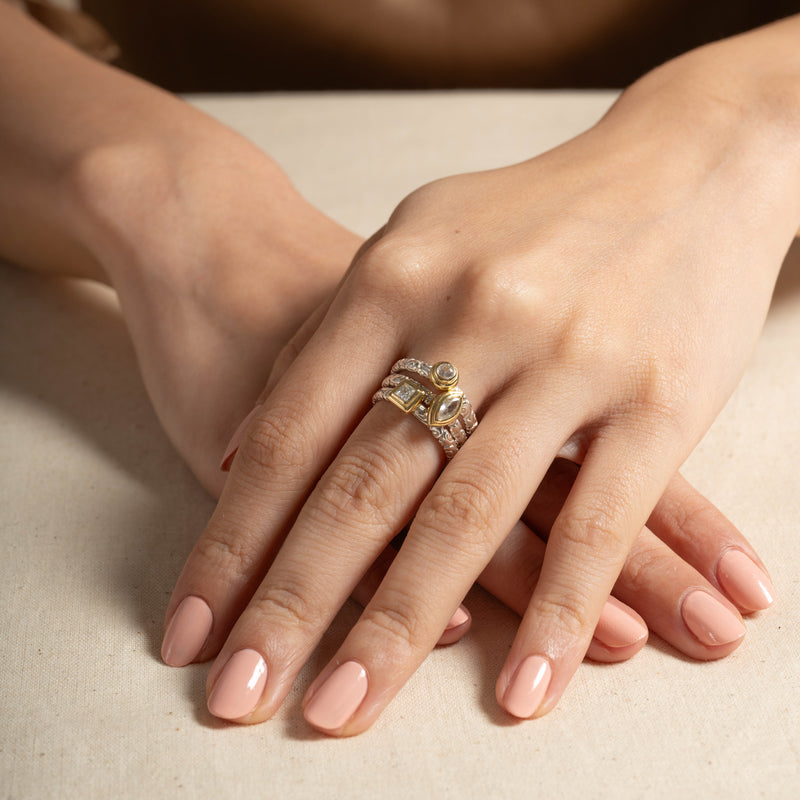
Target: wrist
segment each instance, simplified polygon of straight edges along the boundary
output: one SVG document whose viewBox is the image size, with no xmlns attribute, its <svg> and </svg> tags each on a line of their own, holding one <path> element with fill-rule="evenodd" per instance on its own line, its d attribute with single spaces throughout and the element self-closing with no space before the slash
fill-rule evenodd
<svg viewBox="0 0 800 800">
<path fill-rule="evenodd" d="M 618 122 L 617 128 L 627 129 L 631 140 L 649 139 L 664 144 L 665 160 L 670 147 L 705 162 L 704 167 L 729 174 L 732 193 L 726 200 L 733 206 L 740 201 L 770 205 L 769 227 L 789 242 L 800 226 L 800 52 L 795 45 L 800 32 L 800 16 L 691 51 L 653 70 L 626 90 L 601 124 Z"/>
<path fill-rule="evenodd" d="M 230 222 L 236 213 L 235 193 L 245 194 L 244 185 L 257 184 L 274 198 L 298 196 L 283 172 L 271 159 L 229 129 L 175 97 L 167 96 L 169 103 L 156 108 L 146 103 L 140 110 L 136 129 L 97 138 L 71 160 L 66 179 L 71 204 L 75 211 L 73 223 L 84 245 L 105 268 L 107 281 L 116 287 L 132 282 L 155 281 L 184 285 L 192 281 L 191 269 L 210 262 L 214 256 L 208 250 L 218 236 L 236 236 Z M 269 218 L 269 209 L 262 207 L 265 220 Z"/>
</svg>

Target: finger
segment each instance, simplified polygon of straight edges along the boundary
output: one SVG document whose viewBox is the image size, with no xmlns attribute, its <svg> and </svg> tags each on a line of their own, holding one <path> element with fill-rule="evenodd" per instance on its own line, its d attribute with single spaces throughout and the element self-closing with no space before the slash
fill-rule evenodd
<svg viewBox="0 0 800 800">
<path fill-rule="evenodd" d="M 253 419 L 260 413 L 261 407 L 269 395 L 316 331 L 328 310 L 332 300 L 329 300 L 318 307 L 315 311 L 303 324 L 293 337 L 282 349 L 276 358 L 264 389 L 258 398 L 254 407 L 238 426 L 225 449 L 220 465 L 220 471 L 229 472 L 242 440 Z"/>
<path fill-rule="evenodd" d="M 583 658 L 604 603 L 618 577 L 633 542 L 663 490 L 665 466 L 669 476 L 677 468 L 678 452 L 668 453 L 668 436 L 629 420 L 624 427 L 606 428 L 596 436 L 565 504 L 553 526 L 548 543 L 541 576 L 510 653 L 497 682 L 497 699 L 511 715 L 523 718 L 542 715 L 554 706 Z"/>
<path fill-rule="evenodd" d="M 317 330 L 328 311 L 333 301 L 333 297 L 321 304 L 303 324 L 279 354 L 274 364 L 264 389 L 259 398 L 259 403 L 263 402 L 278 383 Z"/>
<path fill-rule="evenodd" d="M 382 235 L 384 229 L 382 227 L 369 239 L 364 242 L 356 253 L 347 272 L 337 288 L 329 299 L 320 304 L 278 354 L 265 385 L 253 409 L 238 426 L 225 449 L 220 464 L 220 470 L 224 472 L 229 471 L 242 439 L 250 424 L 260 411 L 260 407 L 317 331 L 337 297 L 338 291 L 363 253 Z"/>
<path fill-rule="evenodd" d="M 521 423 L 518 411 L 521 402 L 531 402 L 530 392 L 509 392 L 492 407 L 474 433 L 443 472 L 420 507 L 404 543 L 381 586 L 335 656 L 307 692 L 304 707 L 305 718 L 314 728 L 333 735 L 351 735 L 364 730 L 371 724 L 429 652 L 450 615 L 519 518 L 547 466 L 567 436 L 543 417 Z M 537 448 L 508 443 L 530 439 L 537 441 Z"/>
<path fill-rule="evenodd" d="M 680 475 L 676 474 L 648 521 L 648 527 L 687 562 L 691 564 L 744 613 L 766 609 L 774 602 L 775 589 L 760 558 L 750 544 L 727 518 Z"/>
<path fill-rule="evenodd" d="M 213 620 L 207 603 L 201 598 L 190 596 L 183 601 L 167 626 L 164 636 L 161 654 L 165 663 L 171 666 L 180 667 L 188 665 L 202 648 L 208 637 Z M 391 546 L 384 550 L 352 592 L 351 598 L 364 607 L 368 604 L 386 573 L 397 553 Z M 462 604 L 454 613 L 437 643 L 437 646 L 446 646 L 457 643 L 469 632 L 473 620 L 468 609 Z"/>
<path fill-rule="evenodd" d="M 614 588 L 614 593 L 619 599 L 635 608 L 644 616 L 651 631 L 688 656 L 700 660 L 712 660 L 727 656 L 740 645 L 746 630 L 736 607 L 699 572 L 678 556 L 660 539 L 645 528 L 636 539 Z"/>
<path fill-rule="evenodd" d="M 507 606 L 522 616 L 529 605 L 532 594 L 538 580 L 545 551 L 545 544 L 525 523 L 519 522 L 512 529 L 478 579 L 479 584 Z M 592 660 L 610 663 L 627 660 L 641 650 L 648 640 L 648 629 L 646 623 L 638 613 L 615 598 L 610 596 L 604 605 L 586 656 Z M 545 478 L 544 485 L 552 482 Z"/>
<path fill-rule="evenodd" d="M 743 538 L 714 506 L 679 476 L 670 482 L 659 503 L 659 507 L 672 511 L 666 520 L 680 529 L 678 533 L 658 531 L 666 542 L 659 541 L 646 527 L 637 537 L 614 588 L 614 594 L 642 615 L 649 628 L 670 644 L 693 658 L 708 660 L 728 655 L 740 642 L 741 624 L 737 614 L 730 614 L 729 601 L 714 580 L 714 568 L 732 545 L 749 547 Z M 557 458 L 526 511 L 525 520 L 546 539 L 578 475 L 579 466 Z M 717 601 L 718 606 L 713 617 L 728 630 L 729 642 L 719 645 L 719 633 L 707 627 L 692 609 L 699 602 L 709 605 L 708 597 Z M 680 557 L 669 546 L 672 542 L 681 544 Z M 661 518 L 659 513 L 653 512 L 649 525 Z M 692 595 L 696 591 L 703 591 L 705 595 Z"/>
<path fill-rule="evenodd" d="M 411 518 L 437 476 L 443 457 L 441 449 L 427 430 L 414 417 L 401 415 L 390 403 L 378 403 L 363 420 L 310 495 L 267 574 L 233 628 L 208 676 L 209 710 L 217 716 L 236 721 L 258 722 L 270 717 L 283 700 L 304 663 L 359 580 Z M 243 651 L 262 669 L 263 685 L 258 697 L 248 692 L 237 670 L 230 667 Z M 433 641 L 439 639 L 463 597 L 456 598 Z"/>
<path fill-rule="evenodd" d="M 215 512 L 189 557 L 178 580 L 166 613 L 168 631 L 182 639 L 182 628 L 190 627 L 182 615 L 177 617 L 178 631 L 172 624 L 183 601 L 190 596 L 195 610 L 187 619 L 202 619 L 208 636 L 191 660 L 203 660 L 217 652 L 274 558 L 303 501 L 368 406 L 373 387 L 374 378 L 395 355 L 374 345 L 376 365 L 356 347 L 357 342 L 340 334 L 337 359 L 322 357 L 311 342 L 288 370 L 284 380 L 252 416 Z M 186 635 L 196 643 L 200 637 Z"/>
<path fill-rule="evenodd" d="M 360 581 L 352 593 L 350 597 L 362 606 L 366 607 L 374 595 L 397 554 L 397 550 L 391 545 L 383 551 Z M 446 646 L 457 643 L 469 632 L 472 622 L 472 617 L 466 606 L 461 604 L 446 625 L 445 629 L 437 642 L 437 646 Z"/>
<path fill-rule="evenodd" d="M 347 271 L 329 299 L 322 303 L 301 326 L 280 353 L 273 366 L 264 390 L 259 398 L 259 403 L 263 402 L 297 357 L 312 337 L 327 314 L 337 295 L 339 290 L 355 265 L 372 244 L 382 236 L 384 231 L 383 226 L 368 239 L 364 241 L 356 252 Z"/>
</svg>

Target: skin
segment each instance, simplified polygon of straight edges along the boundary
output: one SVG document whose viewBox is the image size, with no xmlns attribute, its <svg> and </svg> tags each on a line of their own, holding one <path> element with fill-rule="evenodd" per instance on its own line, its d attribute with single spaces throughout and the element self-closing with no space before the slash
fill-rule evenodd
<svg viewBox="0 0 800 800">
<path fill-rule="evenodd" d="M 779 267 L 800 220 L 797 97 L 796 19 L 682 57 L 638 81 L 595 128 L 549 153 L 513 167 L 444 179 L 412 193 L 360 253 L 319 325 L 265 399 L 242 442 L 220 504 L 176 586 L 176 598 L 201 591 L 227 622 L 225 594 L 269 554 L 270 569 L 226 640 L 208 678 L 211 690 L 231 655 L 245 647 L 262 653 L 270 672 L 260 706 L 241 721 L 259 721 L 273 714 L 302 664 L 355 581 L 388 540 L 413 517 L 406 543 L 361 618 L 307 695 L 308 702 L 338 665 L 355 661 L 367 672 L 368 693 L 348 721 L 324 732 L 347 736 L 367 729 L 432 647 L 449 614 L 509 535 L 565 441 L 583 466 L 552 527 L 540 575 L 496 689 L 502 706 L 519 665 L 532 654 L 549 662 L 553 676 L 535 717 L 553 708 L 585 653 L 603 603 L 620 575 L 634 541 L 675 473 L 734 389 L 761 329 Z M 443 472 L 423 455 L 426 431 L 384 402 L 365 413 L 364 402 L 394 359 L 407 354 L 433 362 L 445 356 L 461 367 L 463 387 L 481 413 L 481 426 Z M 309 394 L 307 375 L 319 386 L 337 385 L 348 375 L 348 395 Z M 761 53 L 777 55 L 766 66 Z M 249 562 L 241 553 L 263 554 Z"/>
<path fill-rule="evenodd" d="M 166 615 L 190 592 L 212 600 L 215 630 L 197 659 L 221 655 L 208 677 L 212 688 L 226 657 L 246 641 L 266 652 L 265 635 L 274 643 L 267 690 L 250 722 L 273 714 L 308 652 L 349 592 L 372 602 L 345 646 L 369 664 L 371 695 L 359 715 L 336 734 L 363 731 L 437 640 L 451 613 L 477 577 L 520 612 L 552 591 L 552 554 L 598 443 L 635 405 L 625 391 L 640 385 L 620 368 L 620 348 L 601 357 L 578 346 L 605 309 L 617 323 L 621 304 L 603 288 L 589 251 L 576 262 L 590 280 L 582 294 L 552 254 L 578 234 L 598 253 L 625 234 L 646 255 L 664 234 L 623 213 L 610 229 L 603 210 L 614 197 L 586 176 L 616 173 L 620 164 L 607 163 L 608 142 L 639 142 L 641 119 L 633 113 L 564 148 L 580 147 L 581 170 L 571 165 L 574 153 L 560 150 L 518 167 L 444 180 L 405 200 L 389 225 L 360 250 L 338 292 L 333 291 L 361 241 L 304 201 L 273 161 L 236 134 L 155 88 L 89 61 L 52 39 L 12 10 L 0 4 L 0 102 L 16 112 L 0 116 L 0 253 L 23 266 L 106 281 L 116 288 L 154 407 L 176 447 L 211 493 L 224 491 L 222 504 L 186 565 Z M 630 552 L 604 554 L 605 541 L 595 536 L 605 581 L 593 586 L 579 629 L 547 632 L 569 666 L 587 651 L 604 660 L 627 658 L 644 644 L 643 638 L 613 654 L 594 647 L 591 637 L 600 607 L 614 585 L 668 641 L 696 658 L 719 658 L 739 643 L 709 649 L 690 637 L 678 613 L 682 593 L 701 586 L 737 612 L 721 592 L 715 571 L 719 555 L 731 546 L 758 557 L 712 505 L 674 475 L 677 460 L 646 510 L 636 516 Z M 421 349 L 436 340 L 473 380 L 463 385 L 483 415 L 480 429 L 438 481 L 442 453 L 425 429 L 387 406 L 323 408 L 327 429 L 297 436 L 288 404 L 300 397 L 298 378 L 307 364 L 324 374 L 333 342 L 364 376 L 361 398 L 369 396 L 401 344 Z M 577 369 L 599 402 L 583 409 L 584 425 L 554 424 L 549 443 L 522 427 L 514 435 L 538 437 L 530 452 L 501 453 L 503 427 L 527 417 L 501 409 L 519 402 L 521 411 L 536 392 L 508 390 L 526 378 L 569 398 Z M 507 487 L 502 509 L 491 508 L 485 486 L 475 486 L 453 529 L 426 535 L 441 512 L 440 490 L 452 493 L 452 473 L 488 447 L 527 480 L 525 486 Z M 271 374 L 259 418 L 247 432 L 228 482 L 217 466 L 225 444 Z M 548 478 L 531 506 L 534 491 L 566 439 L 584 466 L 572 491 L 557 474 Z M 504 367 L 493 351 L 534 321 L 528 300 L 551 311 Z M 320 615 L 305 627 L 292 606 L 270 606 L 289 569 L 292 593 Z M 486 193 L 502 193 L 517 233 L 498 238 Z M 635 287 L 660 307 L 665 277 L 659 261 Z M 314 553 L 323 543 L 313 519 L 324 520 L 334 559 L 322 575 Z M 542 293 L 559 296 L 569 288 L 582 315 L 560 316 Z M 386 600 L 403 601 L 413 638 L 368 620 L 403 620 Z M 619 476 L 638 474 L 640 442 L 627 438 Z M 401 556 L 392 563 L 387 544 L 417 511 Z M 778 259 L 783 234 L 764 225 L 760 233 Z M 572 214 L 562 215 L 568 197 L 546 190 L 574 180 Z M 351 349 L 366 323 L 373 334 L 373 352 Z M 792 217 L 778 197 L 770 207 L 770 223 Z M 301 446 L 314 451 L 309 470 L 295 469 Z M 668 211 L 682 206 L 680 185 L 665 194 Z M 264 482 L 281 487 L 293 482 L 272 507 Z M 389 500 L 384 518 L 374 509 L 375 490 Z M 432 582 L 418 554 L 428 546 L 424 563 L 442 566 Z M 272 420 L 279 420 L 293 436 L 277 440 Z M 330 586 L 328 598 L 312 597 L 311 584 Z M 310 493 L 317 476 L 331 466 L 318 491 Z M 476 340 L 470 331 L 487 329 L 498 334 Z M 636 538 L 648 516 L 654 533 Z M 385 670 L 391 647 L 398 648 L 395 666 Z M 455 235 L 455 229 L 483 231 L 480 237 Z M 251 552 L 236 565 L 225 554 Z M 534 458 L 539 461 L 514 465 L 507 458 Z M 531 285 L 530 256 L 540 268 Z M 547 547 L 529 529 L 551 536 Z M 475 532 L 476 512 L 488 523 Z M 531 206 L 531 184 L 542 196 Z M 699 210 L 688 206 L 680 223 Z M 354 435 L 338 454 L 346 431 Z M 476 348 L 472 363 L 464 342 Z"/>
</svg>

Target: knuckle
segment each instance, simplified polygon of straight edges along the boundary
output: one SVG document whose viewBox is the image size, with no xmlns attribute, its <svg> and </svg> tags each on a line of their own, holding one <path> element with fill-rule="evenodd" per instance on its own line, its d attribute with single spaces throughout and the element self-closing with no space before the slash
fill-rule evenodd
<svg viewBox="0 0 800 800">
<path fill-rule="evenodd" d="M 298 588 L 301 584 L 290 581 L 282 581 L 265 587 L 252 601 L 252 609 L 262 621 L 278 622 L 283 629 L 287 629 L 299 634 L 315 629 L 322 617 L 318 605 L 311 594 Z"/>
<path fill-rule="evenodd" d="M 240 533 L 236 534 L 213 528 L 209 528 L 198 541 L 194 550 L 193 557 L 203 563 L 212 567 L 214 571 L 225 575 L 228 580 L 238 582 L 249 575 L 253 564 L 258 559 L 258 552 L 254 542 L 247 536 Z"/>
<path fill-rule="evenodd" d="M 559 595 L 540 598 L 537 602 L 537 614 L 566 633 L 569 639 L 579 639 L 585 635 L 587 631 L 593 630 L 594 622 L 585 598 L 578 594 L 566 591 Z"/>
<path fill-rule="evenodd" d="M 562 547 L 566 547 L 581 559 L 583 565 L 593 564 L 600 568 L 608 563 L 616 563 L 627 553 L 629 546 L 623 527 L 620 523 L 620 514 L 615 511 L 592 509 L 559 517 L 554 524 L 551 537 L 558 537 Z M 614 506 L 614 500 L 609 501 Z"/>
<path fill-rule="evenodd" d="M 658 523 L 664 534 L 668 536 L 671 546 L 680 546 L 689 547 L 691 551 L 695 551 L 699 542 L 704 538 L 714 536 L 729 540 L 731 536 L 736 536 L 737 532 L 733 525 L 720 511 L 704 498 L 683 497 L 681 502 L 661 503 L 658 508 Z"/>
<path fill-rule="evenodd" d="M 689 410 L 691 406 L 691 381 L 684 366 L 680 361 L 665 355 L 648 354 L 634 361 L 630 383 L 631 408 L 639 419 L 644 421 L 649 430 L 672 432 L 683 438 L 688 432 L 690 417 Z"/>
<path fill-rule="evenodd" d="M 433 532 L 436 537 L 458 550 L 481 558 L 494 549 L 492 532 L 496 510 L 501 495 L 493 480 L 487 476 L 483 481 L 464 473 L 447 481 L 441 490 L 431 494 L 418 513 L 416 521 L 419 526 Z"/>
<path fill-rule="evenodd" d="M 344 520 L 361 524 L 388 523 L 393 516 L 391 512 L 397 493 L 385 490 L 391 480 L 391 469 L 387 461 L 387 455 L 380 452 L 376 444 L 364 443 L 357 453 L 342 454 L 319 488 L 318 505 L 324 517 L 338 521 Z"/>
<path fill-rule="evenodd" d="M 359 260 L 359 280 L 361 288 L 368 296 L 383 302 L 395 301 L 399 297 L 414 300 L 422 297 L 428 291 L 433 274 L 430 252 L 411 237 L 400 233 L 387 233 L 368 248 Z"/>
<path fill-rule="evenodd" d="M 382 653 L 395 663 L 400 663 L 424 648 L 427 640 L 425 626 L 408 602 L 398 602 L 371 610 L 362 618 L 362 623 L 371 628 L 379 642 Z"/>
<path fill-rule="evenodd" d="M 503 319 L 514 318 L 539 318 L 539 312 L 544 304 L 537 288 L 529 281 L 521 279 L 517 261 L 512 258 L 489 257 L 477 259 L 467 266 L 459 278 L 463 289 L 464 298 L 459 307 L 468 316 L 480 318 L 482 324 L 491 324 L 493 318 Z"/>
<path fill-rule="evenodd" d="M 242 468 L 251 474 L 260 475 L 266 470 L 289 476 L 302 474 L 302 468 L 311 462 L 312 455 L 308 436 L 303 435 L 303 426 L 299 422 L 295 424 L 295 412 L 287 409 L 272 409 L 270 414 L 257 419 L 250 425 L 236 459 L 241 459 Z"/>
<path fill-rule="evenodd" d="M 653 543 L 648 545 L 642 544 L 636 547 L 629 555 L 624 566 L 622 576 L 625 582 L 634 593 L 644 593 L 652 589 L 656 577 L 659 582 L 677 578 L 677 564 L 674 554 L 666 550 L 663 545 Z"/>
</svg>

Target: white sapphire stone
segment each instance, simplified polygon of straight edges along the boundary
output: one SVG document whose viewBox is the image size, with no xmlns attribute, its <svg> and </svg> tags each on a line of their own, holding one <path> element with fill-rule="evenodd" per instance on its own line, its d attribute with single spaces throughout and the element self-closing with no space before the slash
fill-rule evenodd
<svg viewBox="0 0 800 800">
<path fill-rule="evenodd" d="M 426 397 L 427 393 L 423 386 L 410 379 L 406 378 L 388 394 L 387 399 L 406 413 L 413 411 L 422 401 Z"/>
<path fill-rule="evenodd" d="M 432 381 L 437 388 L 444 389 L 450 388 L 455 385 L 458 379 L 458 371 L 452 363 L 448 362 L 439 362 L 432 367 L 430 375 Z"/>
<path fill-rule="evenodd" d="M 437 427 L 448 425 L 457 419 L 461 410 L 463 399 L 463 395 L 459 392 L 446 392 L 438 396 L 431 405 L 428 412 L 428 424 Z"/>
</svg>

